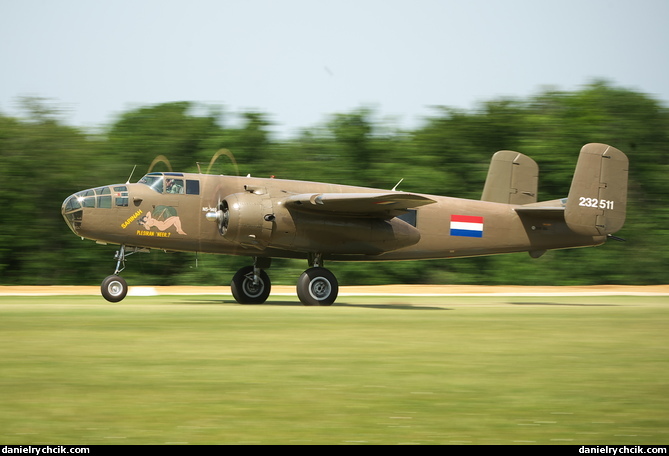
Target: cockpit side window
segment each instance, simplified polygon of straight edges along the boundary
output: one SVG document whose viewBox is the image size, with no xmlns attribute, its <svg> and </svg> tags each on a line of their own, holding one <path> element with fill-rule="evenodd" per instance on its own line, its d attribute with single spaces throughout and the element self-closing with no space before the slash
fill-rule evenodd
<svg viewBox="0 0 669 456">
<path fill-rule="evenodd" d="M 200 193 L 200 184 L 199 180 L 187 180 L 186 183 L 186 193 L 192 195 L 199 195 Z"/>
</svg>

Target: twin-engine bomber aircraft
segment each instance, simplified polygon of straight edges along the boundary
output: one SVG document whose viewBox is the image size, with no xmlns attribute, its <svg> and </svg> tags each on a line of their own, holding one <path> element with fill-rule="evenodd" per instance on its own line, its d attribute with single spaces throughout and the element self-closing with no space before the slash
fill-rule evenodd
<svg viewBox="0 0 669 456">
<path fill-rule="evenodd" d="M 102 295 L 110 302 L 122 301 L 128 290 L 126 282 L 120 275 L 128 255 L 150 249 L 250 256 L 253 264 L 239 270 L 232 279 L 231 290 L 238 303 L 261 304 L 269 297 L 271 286 L 267 272 L 272 258 L 299 258 L 307 260 L 309 267 L 297 281 L 297 295 L 304 305 L 332 305 L 338 294 L 338 280 L 324 265 L 324 261 L 374 261 L 432 259 L 524 252 L 536 259 L 548 250 L 601 245 L 624 225 L 626 211 L 628 159 L 621 151 L 604 144 L 587 144 L 581 149 L 568 198 L 537 203 L 538 166 L 532 159 L 518 152 L 500 151 L 493 155 L 481 200 L 474 200 L 322 183 L 264 178 L 166 172 L 149 172 L 136 183 L 117 184 L 81 191 L 67 198 L 62 205 L 62 213 L 68 225 L 77 236 L 94 240 L 100 244 L 118 244 L 116 271 L 102 282 Z"/>
</svg>

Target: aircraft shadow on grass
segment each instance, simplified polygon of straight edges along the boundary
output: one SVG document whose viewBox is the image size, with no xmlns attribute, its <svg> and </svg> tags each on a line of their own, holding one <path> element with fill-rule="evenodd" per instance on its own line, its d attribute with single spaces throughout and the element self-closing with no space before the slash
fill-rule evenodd
<svg viewBox="0 0 669 456">
<path fill-rule="evenodd" d="M 338 302 L 336 307 L 365 308 L 376 309 L 409 310 L 454 310 L 449 308 L 441 307 L 437 305 L 433 306 L 426 306 L 398 303 L 400 304 L 357 304 L 341 302 Z M 175 304 L 198 305 L 239 305 L 236 301 L 232 300 L 208 299 L 203 299 L 199 300 L 193 300 L 185 302 L 175 303 Z M 299 307 L 304 307 L 300 302 L 291 300 L 273 300 L 259 305 L 266 306 L 276 306 Z"/>
</svg>

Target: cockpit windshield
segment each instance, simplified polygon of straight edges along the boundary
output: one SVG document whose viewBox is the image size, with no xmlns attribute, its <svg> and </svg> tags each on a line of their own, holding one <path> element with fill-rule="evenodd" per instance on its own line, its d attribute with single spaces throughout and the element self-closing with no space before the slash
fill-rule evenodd
<svg viewBox="0 0 669 456">
<path fill-rule="evenodd" d="M 163 175 L 159 173 L 151 173 L 142 177 L 138 182 L 139 183 L 147 185 L 159 193 L 163 193 L 163 189 L 164 183 Z"/>
</svg>

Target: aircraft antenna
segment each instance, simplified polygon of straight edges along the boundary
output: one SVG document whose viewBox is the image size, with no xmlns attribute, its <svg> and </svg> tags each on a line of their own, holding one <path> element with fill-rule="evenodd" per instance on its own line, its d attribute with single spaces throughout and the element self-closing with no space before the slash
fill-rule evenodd
<svg viewBox="0 0 669 456">
<path fill-rule="evenodd" d="M 136 164 L 133 168 L 133 169 L 126 183 L 127 184 L 129 184 L 132 177 L 132 175 L 133 175 L 137 165 Z"/>
<path fill-rule="evenodd" d="M 399 182 L 392 188 L 392 191 L 396 191 L 397 187 L 402 183 L 403 179 L 402 177 Z"/>
</svg>

